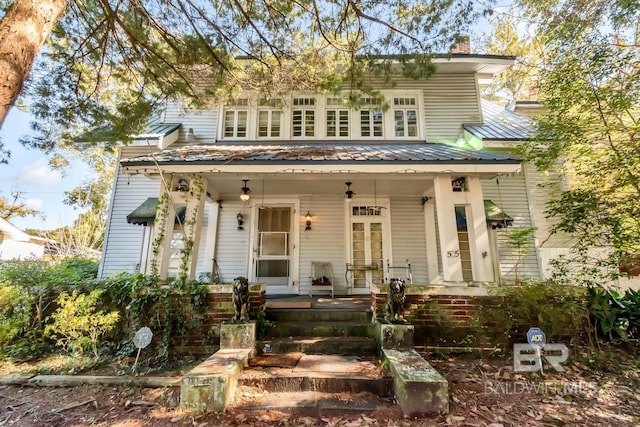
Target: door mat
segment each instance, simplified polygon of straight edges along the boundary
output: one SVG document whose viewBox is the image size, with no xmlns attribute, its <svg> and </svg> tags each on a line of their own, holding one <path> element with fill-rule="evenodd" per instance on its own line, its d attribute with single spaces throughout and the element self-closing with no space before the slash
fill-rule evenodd
<svg viewBox="0 0 640 427">
<path fill-rule="evenodd" d="M 296 366 L 303 354 L 299 352 L 292 352 L 294 353 L 278 354 L 264 354 L 249 359 L 249 366 L 254 367 L 265 367 L 292 368 Z"/>
</svg>

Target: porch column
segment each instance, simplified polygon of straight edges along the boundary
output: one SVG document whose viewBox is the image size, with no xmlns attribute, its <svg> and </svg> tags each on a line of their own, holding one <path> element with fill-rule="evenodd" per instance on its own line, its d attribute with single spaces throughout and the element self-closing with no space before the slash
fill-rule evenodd
<svg viewBox="0 0 640 427">
<path fill-rule="evenodd" d="M 459 246 L 455 213 L 455 202 L 452 189 L 452 177 L 449 175 L 434 177 L 435 203 L 437 213 L 440 249 L 443 271 L 443 280 L 446 282 L 460 282 L 463 280 L 461 260 L 459 253 Z"/>
<path fill-rule="evenodd" d="M 484 206 L 484 198 L 480 179 L 477 177 L 468 177 L 468 205 L 470 209 L 471 221 L 467 220 L 468 231 L 470 235 L 470 245 L 473 276 L 474 281 L 483 281 L 490 282 L 494 281 L 493 267 L 490 243 Z"/>
<path fill-rule="evenodd" d="M 433 283 L 437 281 L 439 277 L 438 260 L 437 235 L 436 230 L 436 216 L 434 206 L 434 198 L 430 196 L 430 200 L 423 204 L 423 209 L 425 225 L 426 245 L 426 255 L 428 274 L 428 283 Z"/>
<path fill-rule="evenodd" d="M 207 184 L 208 180 L 198 176 L 189 178 L 189 190 L 186 199 L 186 209 L 184 227 L 185 243 L 185 249 L 190 251 L 190 255 L 185 274 L 188 279 L 195 279 L 196 267 L 198 259 L 200 237 L 204 214 L 205 201 L 207 190 Z M 189 249 L 187 245 L 192 246 Z"/>
<path fill-rule="evenodd" d="M 170 246 L 174 229 L 176 212 L 171 193 L 167 193 L 167 186 L 161 184 L 160 197 L 160 201 L 167 197 L 169 202 L 164 206 L 159 206 L 156 216 L 151 243 L 151 253 L 150 272 L 158 274 L 161 280 L 167 280 L 167 275 L 170 251 Z M 169 176 L 164 178 L 170 183 L 173 177 Z M 163 213 L 166 208 L 166 215 Z"/>
</svg>

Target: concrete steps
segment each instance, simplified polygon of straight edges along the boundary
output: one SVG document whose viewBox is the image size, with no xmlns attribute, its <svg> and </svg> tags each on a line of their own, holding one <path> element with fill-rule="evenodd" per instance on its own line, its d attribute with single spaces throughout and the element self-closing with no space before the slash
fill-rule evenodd
<svg viewBox="0 0 640 427">
<path fill-rule="evenodd" d="M 238 384 L 242 386 L 257 387 L 262 390 L 270 392 L 294 392 L 313 391 L 327 393 L 359 393 L 368 392 L 380 396 L 387 397 L 392 395 L 392 379 L 389 374 L 381 369 L 377 358 L 371 356 L 367 357 L 328 355 L 303 355 L 294 368 L 264 368 L 260 367 L 246 368 L 238 375 Z"/>
<path fill-rule="evenodd" d="M 290 414 L 315 418 L 362 414 L 371 414 L 384 411 L 386 418 L 402 418 L 402 411 L 388 398 L 381 397 L 371 393 L 325 393 L 313 391 L 272 393 L 255 388 L 240 386 L 237 390 L 242 399 L 234 405 L 234 410 L 240 410 L 244 412 L 273 410 Z"/>
<path fill-rule="evenodd" d="M 265 345 L 268 345 L 272 353 L 284 353 L 301 352 L 307 354 L 319 354 L 356 355 L 363 356 L 376 354 L 377 348 L 375 339 L 371 337 L 349 336 L 326 336 L 324 337 L 282 337 L 267 339 L 258 342 L 257 347 L 258 352 L 264 351 Z"/>
</svg>

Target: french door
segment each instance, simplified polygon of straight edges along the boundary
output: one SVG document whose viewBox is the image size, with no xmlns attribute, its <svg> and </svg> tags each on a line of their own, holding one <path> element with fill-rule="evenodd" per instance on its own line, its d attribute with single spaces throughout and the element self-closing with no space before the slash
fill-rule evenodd
<svg viewBox="0 0 640 427">
<path fill-rule="evenodd" d="M 385 259 L 387 259 L 388 228 L 384 208 L 379 206 L 350 206 L 350 246 L 351 250 L 350 257 L 350 262 L 347 268 L 347 276 L 351 292 L 356 294 L 369 292 L 371 284 L 381 285 L 384 281 L 384 271 Z"/>
</svg>

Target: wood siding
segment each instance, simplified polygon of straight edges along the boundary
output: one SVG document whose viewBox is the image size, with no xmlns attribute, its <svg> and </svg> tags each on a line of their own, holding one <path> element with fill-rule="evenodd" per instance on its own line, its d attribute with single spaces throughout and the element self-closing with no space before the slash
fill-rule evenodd
<svg viewBox="0 0 640 427">
<path fill-rule="evenodd" d="M 514 227 L 533 227 L 524 173 L 515 175 L 499 177 L 499 186 L 495 179 L 482 181 L 484 199 L 490 199 L 507 214 L 514 219 Z M 528 249 L 529 253 L 520 260 L 508 244 L 508 240 L 504 229 L 491 231 L 497 233 L 501 275 L 504 279 L 511 280 L 515 279 L 516 267 L 517 266 L 518 279 L 539 277 L 538 257 L 533 242 Z"/>
<path fill-rule="evenodd" d="M 185 108 L 177 103 L 172 103 L 167 106 L 164 116 L 164 123 L 182 123 L 182 127 L 180 128 L 178 142 L 170 146 L 173 148 L 184 145 L 209 144 L 216 142 L 216 137 L 218 114 L 218 109 L 214 108 L 205 110 L 194 110 Z M 189 137 L 190 129 L 193 131 L 193 138 Z"/>
<path fill-rule="evenodd" d="M 141 259 L 142 241 L 145 227 L 127 223 L 126 217 L 143 202 L 149 197 L 158 197 L 160 186 L 160 180 L 153 180 L 141 175 L 128 175 L 118 166 L 113 190 L 113 194 L 106 229 L 106 234 L 100 268 L 99 277 L 105 277 L 123 271 L 134 274 L 145 262 Z M 149 147 L 122 147 L 120 157 L 124 158 L 138 156 L 148 152 Z"/>
<path fill-rule="evenodd" d="M 337 295 L 344 294 L 347 286 L 345 278 L 346 263 L 345 258 L 346 252 L 344 206 L 344 198 L 340 196 L 324 195 L 311 198 L 302 196 L 300 207 L 301 213 L 311 212 L 313 216 L 312 223 L 312 230 L 305 231 L 304 222 L 301 218 L 300 245 L 299 276 L 300 280 L 299 293 L 308 295 L 311 284 L 311 262 L 331 262 L 334 275 L 334 288 Z"/>
<path fill-rule="evenodd" d="M 225 201 L 219 215 L 218 240 L 216 243 L 216 252 L 213 256 L 217 263 L 220 273 L 220 281 L 223 283 L 231 283 L 233 279 L 239 276 L 249 277 L 248 259 L 249 257 L 249 236 L 251 228 L 251 210 L 247 208 L 243 209 L 243 203 L 238 200 L 237 202 Z M 244 216 L 244 230 L 238 230 L 236 217 L 238 212 L 242 212 Z"/>
<path fill-rule="evenodd" d="M 414 284 L 427 284 L 429 276 L 426 260 L 426 252 L 425 239 L 426 239 L 424 218 L 420 198 L 396 198 L 391 198 L 391 230 L 393 267 L 401 267 L 405 265 L 405 260 L 410 260 Z M 390 272 L 390 277 L 404 277 L 404 269 L 395 269 Z"/>
</svg>

